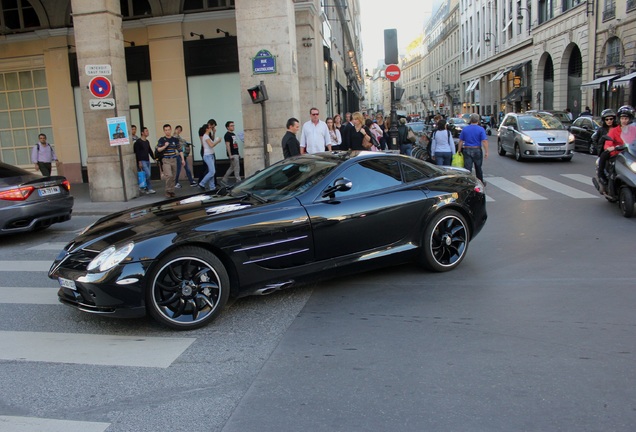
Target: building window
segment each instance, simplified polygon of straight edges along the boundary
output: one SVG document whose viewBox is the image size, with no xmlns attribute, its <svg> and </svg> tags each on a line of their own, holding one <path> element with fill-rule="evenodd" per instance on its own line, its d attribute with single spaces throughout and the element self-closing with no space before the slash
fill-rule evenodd
<svg viewBox="0 0 636 432">
<path fill-rule="evenodd" d="M 121 13 L 124 19 L 132 18 L 147 17 L 152 16 L 152 9 L 148 1 L 149 0 L 120 0 Z"/>
<path fill-rule="evenodd" d="M 0 5 L 2 9 L 0 16 L 0 25 L 2 29 L 2 33 L 7 33 L 25 30 L 32 30 L 41 27 L 37 14 L 31 4 L 26 0 L 1 0 Z"/>
<path fill-rule="evenodd" d="M 607 43 L 606 50 L 606 66 L 616 65 L 620 64 L 621 54 L 621 44 L 619 38 L 614 37 L 610 39 Z"/>
<path fill-rule="evenodd" d="M 628 12 L 636 9 L 636 0 L 627 0 L 626 5 L 626 11 Z"/>
<path fill-rule="evenodd" d="M 183 12 L 194 12 L 211 10 L 235 8 L 235 0 L 184 0 Z"/>
<path fill-rule="evenodd" d="M 577 6 L 583 2 L 583 0 L 563 0 L 562 5 L 562 11 L 565 12 Z"/>
<path fill-rule="evenodd" d="M 38 140 L 38 134 L 45 133 L 49 142 L 54 143 L 48 93 L 45 73 L 44 69 L 24 71 L 0 73 L 0 158 L 3 162 L 15 165 L 31 165 L 30 154 L 31 148 Z"/>
<path fill-rule="evenodd" d="M 539 0 L 538 4 L 539 8 L 538 18 L 539 24 L 548 21 L 554 17 L 554 13 L 553 0 Z"/>
<path fill-rule="evenodd" d="M 602 16 L 602 20 L 604 21 L 612 19 L 616 18 L 615 17 L 615 0 L 604 0 L 604 6 Z"/>
</svg>

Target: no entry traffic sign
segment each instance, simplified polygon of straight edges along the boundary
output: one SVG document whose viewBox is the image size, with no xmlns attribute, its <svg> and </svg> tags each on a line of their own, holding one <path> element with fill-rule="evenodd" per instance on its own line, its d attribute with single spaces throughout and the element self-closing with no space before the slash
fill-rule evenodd
<svg viewBox="0 0 636 432">
<path fill-rule="evenodd" d="M 111 92 L 112 88 L 111 82 L 108 78 L 101 76 L 96 76 L 91 79 L 89 85 L 89 90 L 94 97 L 99 98 L 105 98 L 109 96 Z"/>
<path fill-rule="evenodd" d="M 401 71 L 398 65 L 392 64 L 387 66 L 385 70 L 385 74 L 386 78 L 393 82 L 397 81 L 400 77 L 401 75 Z"/>
</svg>

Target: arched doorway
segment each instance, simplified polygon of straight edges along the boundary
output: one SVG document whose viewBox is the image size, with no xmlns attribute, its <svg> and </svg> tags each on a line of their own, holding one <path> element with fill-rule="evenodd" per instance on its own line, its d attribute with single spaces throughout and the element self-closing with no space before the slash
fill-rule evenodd
<svg viewBox="0 0 636 432">
<path fill-rule="evenodd" d="M 569 58 L 568 67 L 567 98 L 567 102 L 566 107 L 561 107 L 559 109 L 570 108 L 575 118 L 578 116 L 581 111 L 581 95 L 582 73 L 582 58 L 580 50 L 577 45 L 572 45 Z"/>
<path fill-rule="evenodd" d="M 549 54 L 546 59 L 543 74 L 543 109 L 550 110 L 554 110 L 554 67 L 552 59 Z"/>
</svg>

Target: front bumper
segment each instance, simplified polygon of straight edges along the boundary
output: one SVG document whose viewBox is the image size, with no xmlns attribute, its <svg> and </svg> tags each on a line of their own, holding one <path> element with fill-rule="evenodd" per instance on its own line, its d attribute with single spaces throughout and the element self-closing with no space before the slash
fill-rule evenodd
<svg viewBox="0 0 636 432">
<path fill-rule="evenodd" d="M 90 273 L 83 269 L 79 269 L 76 263 L 67 255 L 61 259 L 56 260 L 49 271 L 49 278 L 54 279 L 62 278 L 74 282 L 74 289 L 61 286 L 58 292 L 58 298 L 61 303 L 85 312 L 119 318 L 125 318 L 142 317 L 146 315 L 145 298 L 146 275 L 151 262 L 134 262 L 121 264 L 106 272 Z"/>
</svg>

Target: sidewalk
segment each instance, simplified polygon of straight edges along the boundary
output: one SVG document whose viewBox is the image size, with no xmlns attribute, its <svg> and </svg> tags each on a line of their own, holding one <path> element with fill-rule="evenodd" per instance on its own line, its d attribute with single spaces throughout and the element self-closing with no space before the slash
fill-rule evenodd
<svg viewBox="0 0 636 432">
<path fill-rule="evenodd" d="M 166 200 L 165 193 L 165 182 L 156 180 L 152 182 L 152 187 L 156 190 L 156 194 L 145 194 L 134 197 L 128 197 L 128 202 L 92 202 L 90 198 L 90 188 L 88 183 L 77 183 L 71 184 L 71 195 L 75 198 L 73 209 L 73 216 L 107 215 L 112 213 L 129 209 L 134 207 L 151 204 L 160 201 Z M 180 189 L 174 189 L 177 197 L 190 195 L 202 191 L 197 187 L 191 187 L 186 180 Z"/>
</svg>

